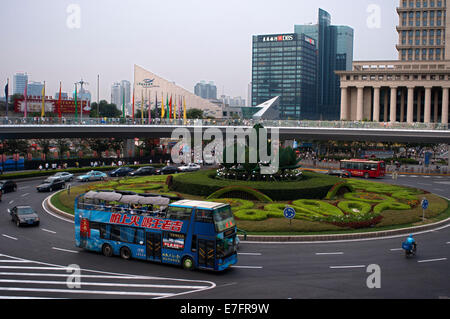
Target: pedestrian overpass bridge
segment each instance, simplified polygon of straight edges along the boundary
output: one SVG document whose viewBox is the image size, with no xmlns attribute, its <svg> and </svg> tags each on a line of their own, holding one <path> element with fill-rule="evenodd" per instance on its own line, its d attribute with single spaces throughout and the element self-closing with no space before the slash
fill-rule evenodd
<svg viewBox="0 0 450 319">
<path fill-rule="evenodd" d="M 151 120 L 145 119 L 87 119 L 79 120 L 73 119 L 43 118 L 1 118 L 0 123 L 0 139 L 35 139 L 72 138 L 123 138 L 127 139 L 140 138 L 158 138 L 171 137 L 175 129 L 184 128 L 193 134 L 195 132 L 204 132 L 209 129 L 217 129 L 225 134 L 227 130 L 240 129 L 249 129 L 258 124 L 264 125 L 269 134 L 276 129 L 281 140 L 294 139 L 300 141 L 336 140 L 343 141 L 378 142 L 427 143 L 435 143 L 450 144 L 450 133 L 449 126 L 445 124 L 405 123 L 389 123 L 334 121 L 284 121 L 220 120 L 183 120 L 155 119 Z"/>
</svg>

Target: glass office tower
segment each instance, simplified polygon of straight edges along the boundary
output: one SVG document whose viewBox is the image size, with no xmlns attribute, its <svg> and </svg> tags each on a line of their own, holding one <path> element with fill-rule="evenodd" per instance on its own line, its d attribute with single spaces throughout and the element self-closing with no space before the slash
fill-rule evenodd
<svg viewBox="0 0 450 319">
<path fill-rule="evenodd" d="M 318 23 L 315 25 L 295 25 L 295 34 L 304 34 L 316 40 L 318 49 L 317 70 L 317 112 L 314 119 L 333 120 L 338 120 L 340 117 L 340 82 L 339 78 L 333 71 L 347 70 L 351 70 L 353 58 L 353 45 L 354 33 L 353 29 L 347 26 L 335 26 L 331 25 L 331 14 L 319 8 Z"/>
<path fill-rule="evenodd" d="M 278 34 L 276 35 L 261 35 L 253 36 L 252 73 L 252 100 L 251 105 L 256 106 L 265 102 L 277 96 L 281 96 L 280 105 L 280 117 L 283 119 L 312 119 L 317 110 L 317 94 L 316 90 L 317 62 L 317 55 L 316 40 L 303 34 Z"/>
</svg>

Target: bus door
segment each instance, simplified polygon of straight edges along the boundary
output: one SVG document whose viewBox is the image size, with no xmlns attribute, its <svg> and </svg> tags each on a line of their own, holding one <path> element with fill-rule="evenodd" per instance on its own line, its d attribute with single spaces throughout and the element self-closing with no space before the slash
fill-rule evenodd
<svg viewBox="0 0 450 319">
<path fill-rule="evenodd" d="M 198 238 L 198 266 L 201 267 L 210 268 L 214 268 L 215 266 L 216 253 L 215 250 L 215 240 L 211 240 L 202 238 Z"/>
<path fill-rule="evenodd" d="M 161 233 L 151 232 L 147 232 L 146 235 L 146 250 L 147 260 L 157 261 L 161 261 Z"/>
</svg>

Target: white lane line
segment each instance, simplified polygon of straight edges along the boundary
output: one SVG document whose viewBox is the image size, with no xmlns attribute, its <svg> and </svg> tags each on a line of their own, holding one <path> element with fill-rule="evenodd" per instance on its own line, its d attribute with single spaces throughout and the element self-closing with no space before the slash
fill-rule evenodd
<svg viewBox="0 0 450 319">
<path fill-rule="evenodd" d="M 77 251 L 64 249 L 55 247 L 52 247 L 53 251 L 54 250 L 65 252 L 74 253 L 80 253 Z"/>
<path fill-rule="evenodd" d="M 42 267 L 24 266 L 0 266 L 0 269 L 9 269 L 14 268 L 12 269 L 35 270 L 56 270 L 60 271 L 74 270 L 68 267 Z"/>
<path fill-rule="evenodd" d="M 74 224 L 74 221 L 63 217 L 53 213 L 50 211 L 45 207 L 45 203 L 49 200 L 51 199 L 49 198 L 57 193 L 50 195 L 42 202 L 42 207 L 45 212 L 50 215 L 61 220 Z"/>
<path fill-rule="evenodd" d="M 445 243 L 448 244 L 450 244 L 450 242 Z"/>
<path fill-rule="evenodd" d="M 14 200 L 11 200 L 9 203 L 9 205 L 13 204 L 14 202 Z"/>
<path fill-rule="evenodd" d="M 10 288 L 0 287 L 0 290 L 5 291 L 17 291 L 36 292 L 59 293 L 63 293 L 86 294 L 109 295 L 120 295 L 124 296 L 127 295 L 138 296 L 169 297 L 173 296 L 175 294 L 167 293 L 160 293 L 138 292 L 112 291 L 90 290 L 66 289 L 52 289 L 30 288 Z"/>
<path fill-rule="evenodd" d="M 23 190 L 28 188 L 31 186 L 26 186 L 18 188 L 18 190 Z"/>
<path fill-rule="evenodd" d="M 65 299 L 63 298 L 58 298 L 40 297 L 22 296 L 0 296 L 0 299 L 3 300 L 9 300 L 11 299 L 16 300 L 14 299 L 21 300 L 27 300 L 34 299 L 38 300 L 43 299 L 49 300 L 47 299 Z"/>
<path fill-rule="evenodd" d="M 16 240 L 17 242 L 18 239 L 14 237 L 3 234 L 2 235 L 2 236 L 8 238 L 9 239 Z"/>
<path fill-rule="evenodd" d="M 250 269 L 261 269 L 264 267 L 260 266 L 231 266 L 231 268 L 235 268 Z"/>
<path fill-rule="evenodd" d="M 0 260 L 0 263 L 32 263 L 32 262 L 25 260 Z"/>
<path fill-rule="evenodd" d="M 361 268 L 366 268 L 366 266 L 364 265 L 352 265 L 348 266 L 330 266 L 330 269 L 344 269 Z"/>
<path fill-rule="evenodd" d="M 41 230 L 49 233 L 56 234 L 56 232 L 54 231 L 49 230 L 42 228 Z"/>
<path fill-rule="evenodd" d="M 437 259 L 423 260 L 418 261 L 418 263 L 423 263 L 434 262 L 441 261 L 445 261 L 448 259 L 446 258 L 441 258 Z"/>
<path fill-rule="evenodd" d="M 180 285 L 166 285 L 144 284 L 117 283 L 91 282 L 83 282 L 80 286 L 91 286 L 114 287 L 122 287 L 145 288 L 151 288 L 184 289 L 204 289 L 209 287 L 207 286 L 192 286 L 184 285 L 186 286 Z M 4 279 L 0 279 L 0 283 L 13 283 L 28 284 L 61 285 L 67 285 L 67 281 L 50 281 L 28 280 L 20 280 Z M 115 279 L 121 279 L 123 278 L 117 277 Z"/>
<path fill-rule="evenodd" d="M 327 253 L 316 253 L 314 254 L 318 256 L 325 255 L 342 255 L 345 253 L 341 252 L 331 252 Z"/>
<path fill-rule="evenodd" d="M 21 197 L 25 197 L 31 194 L 27 193 L 24 193 L 26 194 L 21 195 Z"/>
<path fill-rule="evenodd" d="M 251 256 L 260 256 L 263 254 L 261 253 L 238 253 L 238 255 Z"/>
<path fill-rule="evenodd" d="M 390 251 L 400 251 L 404 249 L 402 248 L 392 248 L 394 249 L 390 249 Z"/>
</svg>

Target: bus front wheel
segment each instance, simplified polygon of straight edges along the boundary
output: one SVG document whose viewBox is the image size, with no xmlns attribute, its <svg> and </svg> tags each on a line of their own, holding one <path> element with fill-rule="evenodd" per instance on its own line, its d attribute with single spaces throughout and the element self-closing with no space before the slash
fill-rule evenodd
<svg viewBox="0 0 450 319">
<path fill-rule="evenodd" d="M 120 255 L 122 258 L 126 260 L 130 260 L 131 258 L 131 252 L 129 248 L 127 247 L 122 247 L 120 251 Z"/>
<path fill-rule="evenodd" d="M 107 257 L 111 257 L 113 255 L 113 251 L 112 247 L 108 244 L 104 244 L 106 245 L 103 245 L 102 250 L 103 255 Z"/>
<path fill-rule="evenodd" d="M 188 256 L 186 257 L 184 257 L 182 261 L 182 265 L 183 269 L 188 270 L 190 271 L 194 269 L 194 262 L 192 258 Z"/>
</svg>

